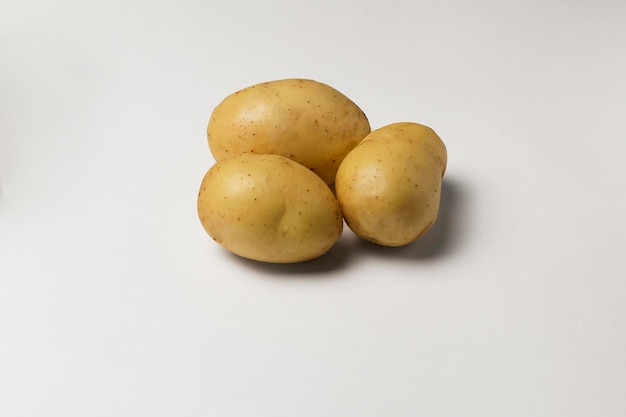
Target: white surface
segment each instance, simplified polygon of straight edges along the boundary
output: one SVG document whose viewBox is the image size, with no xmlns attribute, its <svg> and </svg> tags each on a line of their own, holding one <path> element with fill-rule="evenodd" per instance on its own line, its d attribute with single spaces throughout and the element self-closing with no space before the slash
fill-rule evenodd
<svg viewBox="0 0 626 417">
<path fill-rule="evenodd" d="M 342 416 L 593 416 L 626 416 L 626 209 L 624 156 L 626 152 L 626 3 L 622 1 L 485 1 L 295 2 L 212 1 L 10 2 L 0 4 L 0 114 L 2 197 L 0 204 L 0 416 L 21 416 Z M 364 109 L 374 127 L 404 119 L 431 125 L 447 143 L 449 156 L 440 221 L 422 241 L 400 250 L 382 249 L 358 241 L 348 230 L 328 256 L 301 266 L 268 266 L 231 257 L 206 236 L 195 214 L 198 183 L 212 162 L 204 132 L 211 111 L 225 95 L 254 83 L 286 77 L 311 77 L 340 89 Z"/>
</svg>

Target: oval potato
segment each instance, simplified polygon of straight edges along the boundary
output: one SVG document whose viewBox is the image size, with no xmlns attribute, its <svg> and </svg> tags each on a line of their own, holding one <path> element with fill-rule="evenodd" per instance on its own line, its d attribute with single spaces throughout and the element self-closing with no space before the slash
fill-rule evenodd
<svg viewBox="0 0 626 417">
<path fill-rule="evenodd" d="M 212 112 L 207 129 L 208 143 L 212 154 L 216 161 L 243 153 L 272 154 L 282 155 L 303 165 L 317 174 L 330 186 L 334 183 L 337 168 L 347 153 L 357 145 L 371 130 L 368 120 L 362 110 L 342 93 L 324 83 L 303 79 L 287 79 L 267 82 L 248 87 L 226 97 Z"/>
<path fill-rule="evenodd" d="M 337 201 L 328 186 L 317 176 L 308 169 L 285 157 L 274 155 L 243 154 L 238 156 L 224 159 L 213 165 L 205 175 L 199 191 L 197 209 L 200 220 L 207 233 L 218 243 L 230 251 L 240 256 L 259 261 L 275 263 L 292 263 L 310 260 L 323 255 L 336 243 L 342 232 L 343 220 Z"/>
<path fill-rule="evenodd" d="M 404 122 L 391 124 L 374 131 L 346 156 L 338 170 L 335 187 L 336 195 L 347 224 L 353 232 L 363 238 L 384 246 L 401 246 L 413 242 L 428 230 L 436 220 L 439 208 L 442 177 L 445 171 L 447 162 L 447 153 L 445 145 L 434 131 L 428 127 L 415 123 Z"/>
</svg>

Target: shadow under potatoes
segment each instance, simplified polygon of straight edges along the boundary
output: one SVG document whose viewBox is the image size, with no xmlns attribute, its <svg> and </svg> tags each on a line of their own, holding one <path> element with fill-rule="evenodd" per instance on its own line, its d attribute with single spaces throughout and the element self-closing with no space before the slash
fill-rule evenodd
<svg viewBox="0 0 626 417">
<path fill-rule="evenodd" d="M 412 260 L 425 260 L 441 258 L 452 255 L 460 248 L 462 223 L 467 207 L 467 197 L 461 185 L 453 179 L 447 177 L 442 183 L 441 199 L 438 217 L 431 229 L 416 241 L 408 245 L 399 247 L 386 247 L 367 241 L 356 236 L 344 224 L 344 231 L 338 242 L 325 254 L 318 258 L 306 262 L 290 264 L 277 264 L 260 262 L 246 259 L 230 253 L 234 260 L 249 268 L 274 276 L 299 276 L 315 278 L 337 276 L 333 274 L 323 274 L 327 272 L 335 271 L 346 268 L 356 257 L 373 255 L 380 258 Z"/>
<path fill-rule="evenodd" d="M 300 275 L 318 278 L 323 277 L 330 277 L 334 276 L 333 274 L 319 275 L 327 272 L 336 271 L 346 267 L 351 253 L 354 249 L 351 241 L 346 238 L 346 233 L 347 226 L 344 225 L 344 232 L 338 242 L 325 254 L 315 259 L 306 262 L 286 264 L 268 263 L 256 261 L 244 258 L 231 253 L 229 254 L 237 261 L 245 266 L 270 275 L 281 276 L 289 276 Z"/>
</svg>

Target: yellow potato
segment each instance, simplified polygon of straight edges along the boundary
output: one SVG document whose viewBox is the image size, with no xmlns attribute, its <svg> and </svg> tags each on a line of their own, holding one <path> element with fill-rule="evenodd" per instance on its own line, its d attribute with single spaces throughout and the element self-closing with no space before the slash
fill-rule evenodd
<svg viewBox="0 0 626 417">
<path fill-rule="evenodd" d="M 212 166 L 204 177 L 199 191 L 197 208 L 200 220 L 207 233 L 218 243 L 230 251 L 243 257 L 259 261 L 275 263 L 292 263 L 305 261 L 321 256 L 334 245 L 342 233 L 343 219 L 337 202 L 329 187 L 316 175 L 301 165 L 285 157 L 274 155 L 243 154 L 238 156 L 224 159 Z"/>
<path fill-rule="evenodd" d="M 414 241 L 428 230 L 436 220 L 439 208 L 442 177 L 445 171 L 447 162 L 447 153 L 445 145 L 433 130 L 420 124 L 404 122 L 388 125 L 372 132 L 355 148 L 346 157 L 339 168 L 336 178 L 335 191 L 346 222 L 353 232 L 363 238 L 385 246 L 402 246 Z"/>
<path fill-rule="evenodd" d="M 207 129 L 208 143 L 212 154 L 216 161 L 243 153 L 272 154 L 282 155 L 303 165 L 317 174 L 329 185 L 333 185 L 338 166 L 348 152 L 356 146 L 370 131 L 370 125 L 363 111 L 343 94 L 328 85 L 311 80 L 297 79 L 286 79 L 268 82 L 248 87 L 225 98 L 213 111 Z"/>
</svg>

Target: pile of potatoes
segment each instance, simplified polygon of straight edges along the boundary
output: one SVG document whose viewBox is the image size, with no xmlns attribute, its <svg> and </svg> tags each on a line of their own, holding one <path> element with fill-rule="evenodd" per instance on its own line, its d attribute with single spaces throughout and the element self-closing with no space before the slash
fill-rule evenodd
<svg viewBox="0 0 626 417">
<path fill-rule="evenodd" d="M 373 131 L 365 114 L 357 105 L 339 91 L 323 83 L 302 79 L 285 79 L 250 86 L 225 98 L 212 112 L 207 130 L 209 148 L 216 162 L 204 176 L 199 190 L 197 210 L 202 225 L 211 238 L 228 250 L 240 256 L 258 261 L 276 263 L 295 263 L 314 259 L 326 253 L 341 237 L 344 221 L 357 236 L 384 246 L 401 246 L 413 242 L 427 231 L 436 220 L 439 209 L 441 183 L 447 162 L 446 146 L 433 130 L 420 124 L 408 122 L 390 124 Z"/>
</svg>

